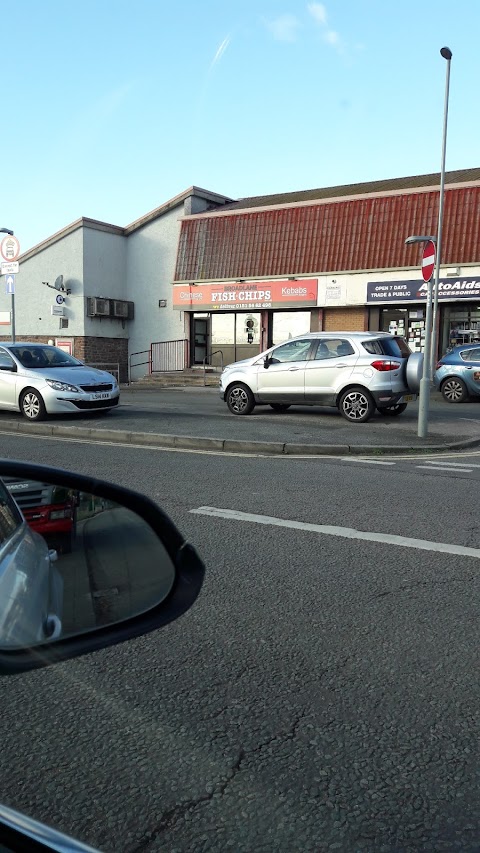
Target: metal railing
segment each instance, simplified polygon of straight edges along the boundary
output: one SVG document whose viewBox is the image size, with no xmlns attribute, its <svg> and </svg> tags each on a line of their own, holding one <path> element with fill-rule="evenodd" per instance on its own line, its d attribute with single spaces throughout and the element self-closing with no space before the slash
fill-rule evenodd
<svg viewBox="0 0 480 853">
<path fill-rule="evenodd" d="M 152 373 L 159 372 L 172 372 L 184 370 L 188 365 L 188 358 L 189 342 L 185 339 L 156 342 L 151 344 L 151 366 L 150 370 Z"/>
<path fill-rule="evenodd" d="M 120 382 L 120 367 L 119 363 L 97 363 L 87 362 L 86 366 L 106 371 L 114 375 L 118 382 Z"/>
<path fill-rule="evenodd" d="M 147 349 L 149 350 L 134 352 L 129 355 L 128 364 L 128 384 L 131 385 L 131 380 L 132 368 L 138 367 L 140 366 L 149 365 L 148 373 L 151 374 L 151 348 Z M 144 355 L 148 353 L 148 360 L 132 364 L 132 357 L 139 355 Z"/>
<path fill-rule="evenodd" d="M 208 359 L 212 360 L 213 355 L 220 354 L 220 368 L 221 368 L 220 372 L 223 372 L 224 361 L 223 360 L 223 350 L 217 350 L 212 352 L 203 359 L 203 383 L 206 387 L 206 368 Z"/>
</svg>

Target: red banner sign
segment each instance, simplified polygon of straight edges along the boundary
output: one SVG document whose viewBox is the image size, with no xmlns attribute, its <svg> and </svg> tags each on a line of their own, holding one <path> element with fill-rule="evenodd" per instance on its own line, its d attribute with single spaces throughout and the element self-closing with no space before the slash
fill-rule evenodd
<svg viewBox="0 0 480 853">
<path fill-rule="evenodd" d="M 318 280 L 316 279 L 235 282 L 229 283 L 215 283 L 192 285 L 173 285 L 173 307 L 178 310 L 219 311 L 234 310 L 258 310 L 276 308 L 290 308 L 313 307 L 317 306 Z"/>
</svg>

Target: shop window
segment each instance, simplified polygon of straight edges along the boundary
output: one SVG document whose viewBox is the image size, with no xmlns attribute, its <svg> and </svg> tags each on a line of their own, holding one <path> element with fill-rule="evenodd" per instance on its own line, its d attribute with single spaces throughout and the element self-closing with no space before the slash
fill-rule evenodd
<svg viewBox="0 0 480 853">
<path fill-rule="evenodd" d="M 304 334 L 310 332 L 311 316 L 311 311 L 275 311 L 273 314 L 273 336 L 272 345 L 279 344 L 290 339 Z"/>
</svg>

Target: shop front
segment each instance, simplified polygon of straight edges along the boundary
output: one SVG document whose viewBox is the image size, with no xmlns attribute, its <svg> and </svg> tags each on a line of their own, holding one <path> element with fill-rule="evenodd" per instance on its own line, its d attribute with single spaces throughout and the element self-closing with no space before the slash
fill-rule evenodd
<svg viewBox="0 0 480 853">
<path fill-rule="evenodd" d="M 425 320 L 428 286 L 421 280 L 399 280 L 397 281 L 373 281 L 367 283 L 367 304 L 369 308 L 369 329 L 373 331 L 386 331 L 404 336 L 413 351 L 423 352 L 425 339 Z M 438 331 L 439 351 L 437 356 L 445 352 L 448 347 L 460 343 L 468 343 L 480 340 L 480 277 L 461 277 L 459 278 L 440 278 L 439 283 L 438 304 Z"/>
<path fill-rule="evenodd" d="M 287 279 L 283 280 L 249 281 L 178 285 L 173 287 L 173 303 L 175 309 L 185 311 L 189 317 L 190 359 L 192 366 L 206 363 L 215 365 L 226 364 L 256 355 L 268 347 L 309 331 L 312 327 L 312 310 L 317 312 L 318 279 Z"/>
</svg>

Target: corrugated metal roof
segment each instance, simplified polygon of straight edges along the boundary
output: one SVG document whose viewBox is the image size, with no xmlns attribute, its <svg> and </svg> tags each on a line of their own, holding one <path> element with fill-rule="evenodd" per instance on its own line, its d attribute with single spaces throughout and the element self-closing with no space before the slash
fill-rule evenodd
<svg viewBox="0 0 480 853">
<path fill-rule="evenodd" d="M 439 187 L 440 183 L 440 173 L 431 173 L 431 174 L 373 181 L 283 193 L 242 198 L 234 202 L 224 205 L 221 210 L 229 210 L 255 208 L 266 206 L 293 203 L 355 195 L 361 195 L 373 193 L 385 193 L 418 188 Z M 450 184 L 469 183 L 480 181 L 480 168 L 459 170 L 446 172 L 445 177 L 446 185 Z"/>
<path fill-rule="evenodd" d="M 415 266 L 419 251 L 404 245 L 405 237 L 414 234 L 437 234 L 439 192 L 435 190 L 349 200 L 254 211 L 227 215 L 204 215 L 182 221 L 175 280 L 184 281 L 249 278 L 306 274 L 346 270 L 368 270 Z M 480 186 L 445 190 L 444 222 L 442 264 L 456 264 L 480 262 Z"/>
</svg>

